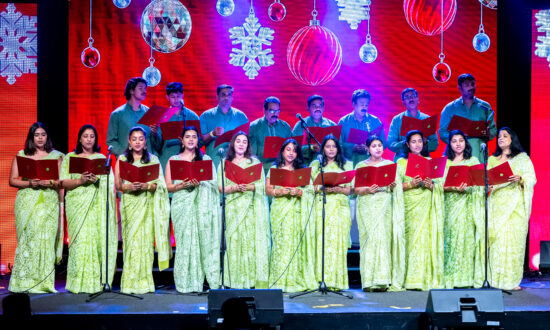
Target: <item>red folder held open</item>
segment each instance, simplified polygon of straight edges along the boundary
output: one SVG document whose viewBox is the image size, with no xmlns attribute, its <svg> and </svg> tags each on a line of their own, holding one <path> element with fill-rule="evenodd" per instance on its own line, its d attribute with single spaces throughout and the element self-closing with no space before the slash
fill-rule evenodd
<svg viewBox="0 0 550 330">
<path fill-rule="evenodd" d="M 418 130 L 422 132 L 425 138 L 426 138 L 436 133 L 437 129 L 437 125 L 439 120 L 439 115 L 435 115 L 421 120 L 416 118 L 405 116 L 402 117 L 402 122 L 400 134 L 402 136 L 406 136 L 407 133 L 412 130 Z"/>
<path fill-rule="evenodd" d="M 125 180 L 133 183 L 136 182 L 144 183 L 152 181 L 159 177 L 159 164 L 155 164 L 146 166 L 138 167 L 124 161 L 120 161 L 119 163 L 120 177 Z"/>
<path fill-rule="evenodd" d="M 16 156 L 16 159 L 18 168 L 19 176 L 23 178 L 29 179 L 52 180 L 59 180 L 58 159 L 47 159 L 35 160 L 31 158 L 20 156 Z"/>
<path fill-rule="evenodd" d="M 152 105 L 145 113 L 138 122 L 138 124 L 142 124 L 148 126 L 155 125 L 159 123 L 166 122 L 177 112 L 181 109 L 178 107 L 173 107 L 169 108 L 156 105 Z"/>
<path fill-rule="evenodd" d="M 504 183 L 508 182 L 510 176 L 514 175 L 510 166 L 507 161 L 487 171 L 489 185 L 495 185 Z M 479 164 L 471 167 L 470 172 L 471 181 L 471 185 L 482 186 L 485 184 L 484 177 L 484 169 L 483 164 Z"/>
<path fill-rule="evenodd" d="M 162 135 L 163 140 L 177 139 L 177 138 L 181 137 L 184 127 L 184 121 L 169 121 L 167 122 L 163 122 L 159 124 L 161 129 Z M 189 127 L 192 126 L 198 129 L 199 134 L 198 138 L 201 138 L 200 120 L 186 120 L 185 124 Z"/>
<path fill-rule="evenodd" d="M 356 170 L 355 183 L 355 187 L 369 187 L 375 184 L 380 187 L 384 187 L 389 185 L 395 181 L 397 166 L 397 164 L 390 164 L 386 165 L 377 167 L 373 166 L 368 166 L 362 167 Z"/>
<path fill-rule="evenodd" d="M 445 156 L 437 158 L 429 159 L 413 154 L 409 154 L 407 166 L 406 171 L 406 175 L 410 177 L 414 177 L 418 175 L 423 179 L 427 177 L 431 178 L 431 179 L 443 177 L 445 170 L 447 158 Z"/>
<path fill-rule="evenodd" d="M 482 131 L 486 128 L 486 124 L 483 120 L 479 121 L 473 121 L 461 116 L 454 115 L 451 119 L 447 129 L 449 132 L 453 130 L 460 130 L 465 133 L 469 137 L 482 137 Z"/>
<path fill-rule="evenodd" d="M 323 139 L 328 135 L 331 134 L 335 136 L 337 140 L 339 140 L 341 135 L 342 127 L 342 125 L 335 125 L 337 126 L 321 127 L 309 127 L 310 131 L 317 140 L 322 143 Z M 304 130 L 303 134 L 303 138 L 302 145 L 304 145 L 308 144 L 308 136 L 306 131 Z M 314 139 L 310 142 L 315 145 L 315 143 Z"/>
<path fill-rule="evenodd" d="M 105 166 L 106 164 L 106 159 L 99 158 L 97 159 L 91 159 L 80 157 L 70 157 L 69 162 L 69 173 L 74 173 L 81 174 L 85 172 L 92 173 L 96 175 L 104 175 L 109 173 L 109 169 Z"/>
<path fill-rule="evenodd" d="M 261 179 L 261 174 L 263 170 L 263 164 L 259 163 L 255 165 L 243 168 L 225 159 L 225 174 L 228 179 L 237 184 L 249 184 L 257 181 Z"/>
<path fill-rule="evenodd" d="M 264 141 L 263 158 L 273 158 L 277 157 L 281 147 L 285 141 L 290 138 L 279 137 L 277 136 L 267 136 Z M 300 146 L 302 141 L 302 136 L 293 136 L 292 139 L 296 140 Z"/>
<path fill-rule="evenodd" d="M 311 176 L 311 166 L 306 168 L 298 169 L 293 171 L 284 169 L 272 168 L 270 170 L 270 184 L 275 186 L 290 187 L 299 187 L 309 185 Z"/>
<path fill-rule="evenodd" d="M 212 169 L 212 160 L 208 160 L 198 161 L 189 162 L 184 160 L 170 160 L 171 180 L 182 180 L 187 179 L 191 180 L 195 179 L 200 182 L 201 181 L 205 181 L 212 180 L 213 176 Z"/>
<path fill-rule="evenodd" d="M 447 175 L 444 185 L 444 187 L 457 187 L 464 183 L 465 183 L 469 186 L 473 185 L 472 184 L 472 180 L 470 174 L 472 167 L 464 165 L 459 165 L 455 166 L 450 166 Z"/>
<path fill-rule="evenodd" d="M 230 141 L 236 132 L 243 131 L 248 134 L 249 133 L 249 129 L 250 123 L 246 123 L 242 125 L 241 125 L 234 129 L 228 131 L 224 133 L 220 136 L 216 138 L 215 142 L 214 147 L 216 147 L 221 144 Z"/>
<path fill-rule="evenodd" d="M 325 186 L 338 186 L 338 185 L 350 183 L 353 179 L 355 175 L 355 170 L 343 172 L 324 172 L 324 180 Z M 320 172 L 315 179 L 313 185 L 321 185 L 322 183 L 321 176 Z"/>
</svg>

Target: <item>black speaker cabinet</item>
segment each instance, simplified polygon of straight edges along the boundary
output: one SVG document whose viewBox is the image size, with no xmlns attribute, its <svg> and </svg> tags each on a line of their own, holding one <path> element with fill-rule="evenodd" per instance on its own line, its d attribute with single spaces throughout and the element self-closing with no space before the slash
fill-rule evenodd
<svg viewBox="0 0 550 330">
<path fill-rule="evenodd" d="M 549 271 L 550 269 L 550 241 L 540 241 L 540 260 L 539 269 L 542 271 Z"/>
<path fill-rule="evenodd" d="M 426 309 L 427 322 L 433 327 L 440 328 L 469 328 L 500 329 L 504 318 L 504 308 L 502 294 L 502 290 L 492 289 L 455 289 L 449 290 L 435 289 L 430 291 L 428 298 Z"/>
<path fill-rule="evenodd" d="M 284 310 L 282 290 L 266 289 L 245 290 L 239 289 L 230 289 L 228 290 L 210 290 L 208 297 L 208 314 L 210 327 L 215 327 L 219 326 L 223 323 L 222 306 L 225 301 L 231 298 L 238 298 L 244 300 L 248 308 L 248 312 L 251 318 L 251 322 L 253 326 L 264 325 L 274 327 L 283 323 L 284 314 Z"/>
</svg>

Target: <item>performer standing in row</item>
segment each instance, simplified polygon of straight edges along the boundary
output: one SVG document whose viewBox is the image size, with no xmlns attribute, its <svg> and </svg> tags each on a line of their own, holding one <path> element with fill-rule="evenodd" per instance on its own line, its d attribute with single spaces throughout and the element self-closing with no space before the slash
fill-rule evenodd
<svg viewBox="0 0 550 330">
<path fill-rule="evenodd" d="M 56 292 L 54 285 L 55 273 L 55 263 L 60 261 L 63 243 L 63 222 L 62 217 L 63 197 L 59 180 L 42 180 L 31 178 L 20 178 L 16 157 L 12 163 L 9 185 L 18 189 L 14 208 L 15 214 L 15 224 L 17 236 L 17 245 L 14 262 L 8 290 L 12 292 L 20 292 L 39 293 Z M 57 159 L 60 167 L 62 162 L 63 154 L 53 149 L 52 141 L 44 124 L 37 122 L 30 127 L 25 143 L 24 149 L 19 151 L 17 155 L 37 160 L 42 159 Z"/>
<path fill-rule="evenodd" d="M 65 204 L 69 241 L 69 256 L 67 270 L 66 290 L 75 293 L 94 293 L 102 290 L 102 282 L 111 285 L 115 271 L 118 245 L 118 232 L 114 178 L 112 171 L 110 171 L 110 186 L 107 190 L 107 175 L 97 175 L 87 172 L 79 174 L 69 172 L 71 160 L 78 158 L 97 159 L 107 160 L 105 156 L 100 153 L 97 131 L 93 125 L 87 124 L 79 129 L 76 148 L 65 157 L 62 164 L 61 175 L 62 184 L 66 191 Z M 108 274 L 105 273 L 106 265 L 106 207 L 107 197 L 109 201 L 109 256 Z"/>
<path fill-rule="evenodd" d="M 269 280 L 270 288 L 281 289 L 286 292 L 297 292 L 316 288 L 317 284 L 315 272 L 316 254 L 316 244 L 315 215 L 312 209 L 313 193 L 311 186 L 296 188 L 273 186 L 270 182 L 270 172 L 266 180 L 266 192 L 268 196 L 273 197 L 271 208 L 271 221 L 273 248 L 270 263 Z M 293 171 L 305 167 L 300 147 L 294 139 L 288 139 L 282 146 L 278 156 L 272 168 L 279 168 Z"/>
<path fill-rule="evenodd" d="M 494 153 L 488 160 L 488 170 L 507 161 L 512 169 L 513 174 L 506 183 L 490 187 L 492 192 L 489 197 L 489 221 L 488 225 L 489 237 L 488 245 L 489 256 L 488 279 L 491 286 L 506 290 L 518 290 L 522 278 L 525 249 L 531 211 L 534 186 L 537 182 L 532 162 L 528 155 L 524 152 L 516 133 L 507 126 L 499 130 L 497 147 Z"/>
<path fill-rule="evenodd" d="M 445 208 L 444 237 L 445 248 L 444 255 L 444 275 L 446 288 L 482 287 L 484 277 L 484 234 L 485 230 L 484 223 L 483 187 L 469 187 L 464 183 L 458 187 L 446 187 L 444 195 Z M 455 130 L 449 133 L 449 139 L 445 153 L 448 158 L 447 167 L 456 166 L 471 166 L 479 164 L 478 158 L 472 156 L 472 148 L 463 131 Z"/>
<path fill-rule="evenodd" d="M 265 193 L 265 176 L 262 168 L 261 178 L 257 181 L 249 184 L 236 184 L 225 176 L 226 210 L 226 236 L 227 248 L 224 260 L 224 283 L 232 288 L 251 289 L 249 288 L 264 289 L 268 288 L 270 237 L 270 232 L 268 214 L 268 208 Z M 259 164 L 259 160 L 252 156 L 250 142 L 248 135 L 242 131 L 234 134 L 227 151 L 227 161 L 242 168 L 246 168 Z M 218 178 L 218 186 L 221 192 L 222 179 L 220 174 Z M 217 168 L 221 172 L 221 165 Z M 228 173 L 227 167 L 224 173 Z"/>
<path fill-rule="evenodd" d="M 216 171 L 212 163 L 212 179 L 208 181 L 186 180 L 172 180 L 172 169 L 170 161 L 167 162 L 165 175 L 167 190 L 173 194 L 171 206 L 171 214 L 177 250 L 174 263 L 174 280 L 177 290 L 184 293 L 191 292 L 202 292 L 205 276 L 210 288 L 217 289 L 220 284 L 220 247 L 219 243 L 220 227 L 219 208 L 215 206 L 219 203 L 219 196 L 217 185 Z M 169 160 L 191 162 L 211 159 L 208 155 L 203 155 L 199 148 L 199 133 L 195 127 L 187 127 L 183 129 L 181 145 L 179 154 L 172 156 Z"/>
<path fill-rule="evenodd" d="M 395 182 L 387 187 L 380 187 L 376 185 L 354 188 L 354 193 L 358 195 L 357 204 L 357 219 L 360 241 L 360 267 L 362 288 L 366 291 L 385 291 L 391 286 L 391 290 L 402 290 L 403 286 L 405 270 L 405 227 L 403 193 L 401 178 L 396 172 Z M 383 159 L 382 155 L 384 150 L 383 141 L 375 136 L 371 136 L 366 143 L 369 158 L 357 164 L 356 170 L 363 167 L 372 166 L 378 167 L 393 164 L 390 160 Z"/>
<path fill-rule="evenodd" d="M 404 150 L 404 157 L 398 160 L 399 175 L 403 183 L 404 199 L 405 232 L 407 251 L 405 281 L 403 286 L 407 289 L 417 289 L 424 290 L 443 287 L 443 236 L 444 198 L 442 185 L 439 179 L 433 180 L 427 176 L 423 181 L 419 175 L 413 178 L 405 175 L 408 161 L 409 153 L 425 157 L 429 157 L 426 144 L 422 132 L 414 130 L 407 133 L 406 140 L 406 146 Z"/>
<path fill-rule="evenodd" d="M 168 235 L 169 231 L 169 222 L 170 206 L 162 169 L 159 169 L 159 177 L 149 183 L 139 182 L 127 182 L 121 178 L 120 169 L 120 162 L 126 162 L 138 167 L 156 164 L 160 164 L 158 158 L 147 151 L 147 134 L 142 127 L 137 126 L 129 129 L 128 146 L 117 162 L 115 172 L 116 189 L 123 192 L 120 202 L 120 211 L 122 227 L 123 251 L 124 266 L 121 281 L 121 291 L 127 293 L 134 293 L 141 294 L 155 291 L 152 271 L 154 256 L 153 243 L 158 251 L 158 257 L 159 271 L 168 267 L 170 255 Z"/>
<path fill-rule="evenodd" d="M 327 287 L 338 290 L 348 289 L 347 255 L 351 223 L 351 218 L 349 202 L 349 196 L 351 192 L 351 183 L 338 186 L 325 187 L 326 194 L 325 219 L 324 231 L 325 236 L 324 255 L 325 272 L 324 277 Z M 331 134 L 325 137 L 321 145 L 321 157 L 311 163 L 312 171 L 312 181 L 320 174 L 320 166 L 323 166 L 324 172 L 344 172 L 353 170 L 352 163 L 345 159 L 338 141 L 334 135 Z M 317 243 L 316 252 L 317 257 L 316 264 L 316 271 L 317 281 L 321 281 L 323 247 L 322 242 L 323 229 L 322 216 L 323 198 L 320 186 L 316 186 L 316 224 L 315 222 Z"/>
</svg>

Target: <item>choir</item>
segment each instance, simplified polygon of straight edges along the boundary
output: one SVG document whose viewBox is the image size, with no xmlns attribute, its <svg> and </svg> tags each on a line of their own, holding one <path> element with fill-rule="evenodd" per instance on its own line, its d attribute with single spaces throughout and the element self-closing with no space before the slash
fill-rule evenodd
<svg viewBox="0 0 550 330">
<path fill-rule="evenodd" d="M 122 292 L 140 294 L 155 291 L 152 269 L 156 249 L 159 270 L 167 269 L 171 257 L 170 226 L 172 222 L 176 248 L 173 274 L 178 292 L 202 292 L 205 280 L 210 288 L 218 288 L 222 283 L 229 288 L 278 288 L 290 293 L 318 288 L 323 278 L 328 288 L 340 290 L 348 289 L 347 252 L 350 245 L 350 226 L 355 215 L 359 231 L 361 280 L 364 291 L 428 290 L 434 288 L 480 287 L 484 281 L 485 251 L 488 255 L 488 282 L 496 288 L 517 289 L 521 280 L 533 189 L 537 179 L 530 158 L 523 150 L 515 132 L 506 127 L 499 129 L 496 152 L 487 159 L 488 170 L 508 162 L 512 174 L 503 182 L 491 185 L 488 201 L 488 247 L 485 243 L 484 188 L 467 182 L 454 186 L 446 184 L 450 168 L 483 164 L 483 138 L 490 139 L 497 134 L 491 105 L 475 97 L 475 79 L 467 73 L 457 79 L 461 97 L 444 107 L 438 136 L 446 144 L 444 174 L 439 177 L 423 177 L 408 170 L 417 159 L 430 159 L 430 152 L 437 148 L 437 134 L 414 129 L 402 133 L 403 117 L 422 119 L 429 117 L 418 110 L 418 91 L 407 87 L 401 97 L 406 110 L 393 118 L 387 141 L 381 121 L 367 111 L 372 97 L 366 90 L 356 90 L 352 97 L 353 112 L 340 119 L 341 135 L 327 134 L 318 143 L 309 137 L 299 138 L 307 127 L 328 127 L 336 124 L 324 117 L 324 99 L 315 94 L 306 101 L 310 116 L 293 128 L 279 118 L 282 102 L 272 95 L 264 101 L 264 116 L 244 127 L 249 120 L 243 112 L 232 107 L 233 87 L 224 84 L 217 87 L 218 105 L 199 116 L 183 106 L 183 85 L 171 82 L 166 89 L 168 104 L 179 109 L 168 121 L 194 120 L 200 127 L 184 125 L 179 139 L 164 140 L 159 125 L 146 126 L 137 122 L 149 109 L 140 103 L 145 100 L 147 84 L 142 78 L 130 78 L 125 89 L 126 104 L 111 113 L 107 139 L 118 159 L 113 170 L 78 169 L 77 160 L 106 162 L 98 145 L 99 137 L 94 125 L 81 126 L 74 151 L 66 155 L 54 150 L 46 127 L 38 122 L 30 127 L 25 146 L 13 160 L 9 184 L 19 189 L 14 206 L 18 244 L 9 289 L 13 292 L 54 292 L 55 263 L 60 261 L 65 213 L 70 241 L 66 290 L 75 293 L 98 293 L 106 282 L 111 284 L 115 269 L 118 239 L 117 212 L 117 190 L 123 248 Z M 480 136 L 469 136 L 460 130 L 450 130 L 456 113 L 468 119 L 483 120 L 485 127 Z M 23 160 L 51 160 L 57 165 L 46 170 L 60 174 L 49 179 L 25 173 Z M 264 141 L 267 136 L 278 136 L 284 140 L 275 158 L 264 158 Z M 368 173 L 394 168 L 388 184 L 364 184 Z M 320 173 L 339 175 L 340 183 L 323 185 L 317 180 Z M 399 154 L 393 161 L 382 158 L 385 147 Z M 243 128 L 222 143 L 216 141 L 235 128 Z M 225 224 L 219 204 L 222 194 L 225 198 Z M 356 144 L 357 131 L 365 131 L 365 138 Z M 111 210 L 107 218 L 106 202 Z"/>
</svg>

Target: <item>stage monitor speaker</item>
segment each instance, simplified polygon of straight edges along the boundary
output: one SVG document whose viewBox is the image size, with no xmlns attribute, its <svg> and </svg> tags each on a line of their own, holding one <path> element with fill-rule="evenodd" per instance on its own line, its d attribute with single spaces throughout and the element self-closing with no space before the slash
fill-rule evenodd
<svg viewBox="0 0 550 330">
<path fill-rule="evenodd" d="M 252 326 L 265 326 L 274 327 L 283 324 L 284 312 L 283 297 L 282 290 L 278 289 L 257 289 L 253 290 L 241 289 L 229 289 L 227 290 L 210 290 L 208 297 L 208 314 L 210 327 L 217 327 L 222 325 L 224 320 L 222 313 L 222 306 L 225 301 L 231 298 L 237 298 L 243 300 L 246 304 L 251 321 Z"/>
<path fill-rule="evenodd" d="M 539 270 L 542 271 L 549 271 L 550 269 L 550 241 L 540 241 L 540 259 Z"/>
<path fill-rule="evenodd" d="M 459 328 L 464 327 L 471 328 L 500 329 L 504 316 L 504 309 L 502 291 L 495 289 L 454 289 L 450 290 L 434 289 L 429 292 L 426 311 L 428 322 L 432 327 L 443 328 Z"/>
</svg>

